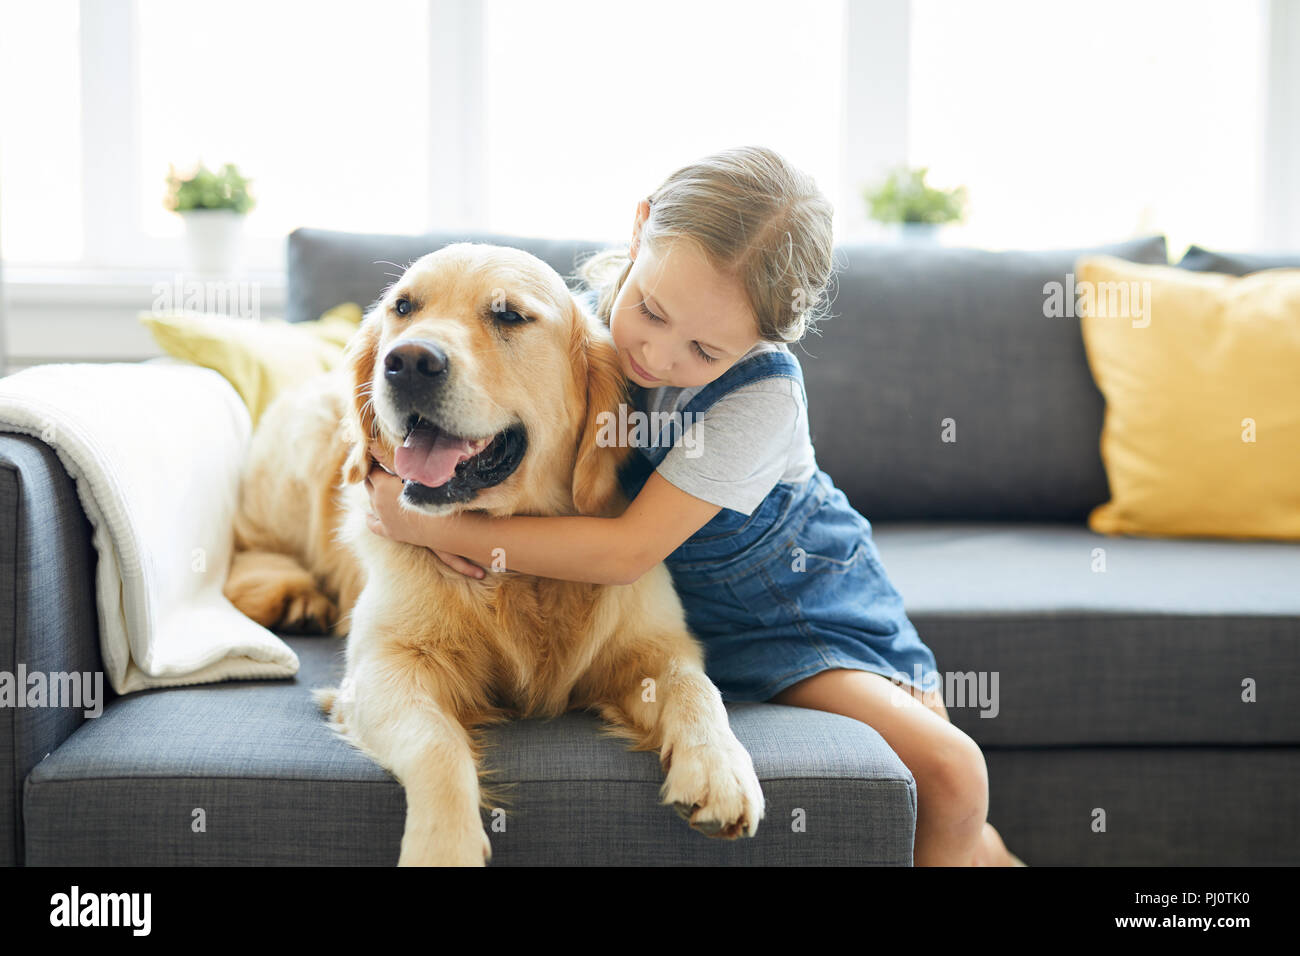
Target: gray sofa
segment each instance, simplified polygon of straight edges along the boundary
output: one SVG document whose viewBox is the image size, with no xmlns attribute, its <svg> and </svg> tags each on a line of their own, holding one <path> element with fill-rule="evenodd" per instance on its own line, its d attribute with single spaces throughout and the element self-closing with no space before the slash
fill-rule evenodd
<svg viewBox="0 0 1300 956">
<path fill-rule="evenodd" d="M 1063 280 L 1079 251 L 1005 253 L 918 246 L 839 248 L 832 318 L 797 351 L 806 373 L 818 460 L 871 522 L 882 558 L 945 675 L 972 674 L 989 697 L 947 701 L 953 721 L 982 745 L 988 764 L 992 821 L 1014 852 L 1032 865 L 1300 863 L 1300 543 L 1105 538 L 1086 529 L 1086 514 L 1109 495 L 1097 444 L 1105 406 L 1087 367 L 1077 319 L 1044 318 L 1044 283 Z M 341 643 L 322 636 L 287 638 L 303 663 L 297 679 L 156 690 L 111 699 L 97 720 L 73 710 L 0 708 L 0 862 L 33 864 L 393 864 L 405 815 L 402 789 L 385 771 L 329 734 L 308 694 L 341 673 Z M 494 864 L 910 864 L 916 803 L 912 776 L 875 731 L 847 717 L 769 704 L 735 704 L 728 706 L 736 733 L 751 752 L 769 803 L 756 839 L 728 844 L 705 839 L 655 801 L 661 777 L 657 759 L 601 736 L 589 713 L 497 728 L 487 762 L 516 787 L 504 832 L 492 832 Z M 90 531 L 71 481 L 50 448 L 33 438 L 0 433 L 0 670 L 86 671 L 99 668 Z M 290 319 L 313 318 L 342 301 L 370 302 L 393 267 L 459 238 L 522 246 L 569 275 L 578 256 L 601 245 L 503 236 L 362 236 L 303 229 L 289 237 Z M 1105 249 L 1136 261 L 1165 262 L 1165 240 L 1157 236 Z M 1258 684 L 1257 703 L 1240 699 L 1247 677 Z M 192 832 L 194 809 L 205 810 L 206 833 Z M 944 420 L 955 422 L 957 442 L 940 440 Z"/>
</svg>

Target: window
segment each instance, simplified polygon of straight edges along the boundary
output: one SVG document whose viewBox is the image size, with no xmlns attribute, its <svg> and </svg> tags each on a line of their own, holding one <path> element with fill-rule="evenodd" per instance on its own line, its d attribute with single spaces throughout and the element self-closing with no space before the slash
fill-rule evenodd
<svg viewBox="0 0 1300 956">
<path fill-rule="evenodd" d="M 965 3 L 952 0 L 913 0 L 911 31 L 909 153 L 913 164 L 930 166 L 933 185 L 967 185 L 970 217 L 952 241 L 993 247 L 1086 245 L 1142 234 L 1164 233 L 1174 254 L 1191 242 L 1234 250 L 1253 247 L 1258 235 L 1265 25 L 1261 4 L 1192 0 L 1095 0 L 1083 5 L 1011 0 Z"/>
<path fill-rule="evenodd" d="M 38 4 L 3 3 L 0 7 L 0 212 L 0 247 L 6 259 L 71 263 L 80 259 L 83 252 L 79 29 L 78 6 L 71 0 L 55 0 Z"/>
<path fill-rule="evenodd" d="M 234 161 L 251 180 L 257 207 L 245 222 L 249 264 L 256 269 L 279 269 L 285 235 L 299 225 L 366 231 L 422 232 L 429 221 L 429 121 L 437 93 L 428 80 L 429 3 L 424 0 L 387 0 L 371 3 L 225 0 L 220 5 L 134 0 L 48 0 L 39 4 L 5 3 L 0 14 L 0 79 L 3 83 L 2 234 L 4 257 L 9 264 L 169 271 L 183 264 L 182 221 L 163 207 L 169 162 L 183 170 L 201 159 L 211 167 Z"/>
<path fill-rule="evenodd" d="M 794 7 L 786 0 L 662 0 L 652 5 L 581 0 L 541 3 L 524 0 L 488 0 L 484 7 L 486 227 L 511 234 L 621 239 L 629 237 L 637 202 L 677 168 L 718 149 L 745 144 L 769 145 L 811 175 L 834 202 L 840 175 L 841 42 L 843 10 L 841 0 L 805 0 Z"/>
<path fill-rule="evenodd" d="M 148 237 L 180 237 L 181 221 L 162 206 L 168 162 L 183 168 L 201 158 L 212 168 L 231 160 L 251 179 L 257 207 L 246 223 L 249 234 L 280 241 L 295 227 L 305 225 L 360 231 L 420 232 L 426 227 L 429 197 L 427 124 L 434 94 L 428 82 L 427 4 L 419 0 L 388 0 L 359 4 L 352 2 L 226 0 L 214 5 L 138 0 L 140 222 Z"/>
<path fill-rule="evenodd" d="M 167 165 L 234 162 L 252 179 L 257 206 L 246 222 L 247 262 L 256 271 L 280 269 L 285 235 L 297 226 L 409 233 L 440 229 L 621 241 L 629 235 L 636 202 L 679 166 L 718 149 L 745 143 L 769 144 L 812 175 L 835 205 L 838 238 L 855 239 L 865 231 L 863 188 L 897 162 L 929 166 L 933 185 L 966 185 L 970 218 L 944 241 L 993 247 L 1082 245 L 1163 231 L 1175 252 L 1190 242 L 1246 251 L 1293 236 L 1300 117 L 1287 101 L 1300 57 L 1300 20 L 1283 0 L 1100 0 L 1084 5 L 1015 0 L 673 0 L 614 4 L 593 0 L 377 0 L 373 3 L 229 0 L 219 5 L 145 0 L 47 0 L 0 6 L 0 240 L 7 265 L 172 271 L 183 265 L 182 223 L 163 207 Z"/>
</svg>

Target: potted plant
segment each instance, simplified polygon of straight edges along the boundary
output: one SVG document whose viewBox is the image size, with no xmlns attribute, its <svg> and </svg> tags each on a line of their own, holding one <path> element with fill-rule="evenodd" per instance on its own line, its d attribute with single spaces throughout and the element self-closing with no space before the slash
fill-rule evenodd
<svg viewBox="0 0 1300 956">
<path fill-rule="evenodd" d="M 905 240 L 934 241 L 941 225 L 958 222 L 964 218 L 967 197 L 965 187 L 943 190 L 929 186 L 925 181 L 929 168 L 912 168 L 902 167 L 893 171 L 878 185 L 864 190 L 864 197 L 869 204 L 871 217 L 878 222 L 895 225 L 899 236 Z"/>
<path fill-rule="evenodd" d="M 184 222 L 192 270 L 200 274 L 229 275 L 240 266 L 243 217 L 256 204 L 248 190 L 249 180 L 242 176 L 234 164 L 226 163 L 219 172 L 213 172 L 200 163 L 192 173 L 182 176 L 170 164 L 167 179 L 166 207 L 180 215 Z"/>
</svg>

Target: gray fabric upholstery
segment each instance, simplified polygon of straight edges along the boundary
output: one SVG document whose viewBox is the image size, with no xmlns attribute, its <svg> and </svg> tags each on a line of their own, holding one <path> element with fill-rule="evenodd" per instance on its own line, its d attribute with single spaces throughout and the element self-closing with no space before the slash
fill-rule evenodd
<svg viewBox="0 0 1300 956">
<path fill-rule="evenodd" d="M 1238 276 L 1273 268 L 1300 268 L 1300 253 L 1224 253 L 1211 251 L 1192 244 L 1177 265 L 1182 268 L 1194 271 L 1215 272 Z"/>
<path fill-rule="evenodd" d="M 91 528 L 83 513 L 73 483 L 51 448 L 32 436 L 0 433 L 0 670 L 15 676 L 21 663 L 28 673 L 91 672 L 101 669 L 93 578 L 96 559 L 91 542 Z M 82 709 L 47 707 L 0 707 L 0 865 L 21 861 L 23 833 L 19 796 L 24 779 L 35 765 L 52 752 L 85 720 Z M 111 695 L 111 688 L 105 683 L 104 694 Z"/>
<path fill-rule="evenodd" d="M 954 723 L 982 745 L 1005 747 L 1084 745 L 1300 745 L 1300 587 L 1300 543 L 1109 538 L 1072 525 L 876 523 L 873 532 L 879 553 L 921 636 L 934 651 L 940 673 L 997 672 L 997 716 L 981 717 L 979 702 L 948 709 Z M 1257 701 L 1242 702 L 1242 680 L 1256 681 Z M 1104 549 L 1105 572 L 1093 572 L 1096 548 Z"/>
<path fill-rule="evenodd" d="M 990 788 L 990 819 L 1011 850 L 1031 866 L 1294 866 L 1300 863 L 1300 815 L 1296 811 L 1296 787 L 1300 777 L 1300 748 L 1236 747 L 1085 747 L 1023 750 L 985 749 Z M 1097 809 L 1105 811 L 1106 832 L 1093 832 Z"/>
<path fill-rule="evenodd" d="M 1102 252 L 1141 262 L 1166 262 L 1163 236 L 1086 250 L 1043 252 L 994 252 L 946 247 L 850 246 L 836 250 L 843 264 L 834 293 L 833 318 L 822 324 L 822 337 L 807 337 L 797 351 L 808 381 L 809 415 L 818 460 L 858 509 L 871 520 L 930 520 L 961 519 L 1078 521 L 1109 496 L 1098 445 L 1105 404 L 1091 377 L 1078 319 L 1044 317 L 1045 283 L 1065 281 L 1080 254 Z M 956 442 L 941 440 L 944 420 L 955 421 Z"/>
<path fill-rule="evenodd" d="M 1279 617 L 1300 618 L 1300 542 L 1203 538 L 1166 539 L 1096 534 L 1083 525 L 1061 523 L 913 522 L 876 522 L 872 532 L 882 556 L 911 613 L 957 615 L 1077 613 L 1081 615 L 1148 614 L 1192 618 L 1207 616 Z"/>
<path fill-rule="evenodd" d="M 310 688 L 336 683 L 342 674 L 341 642 L 326 637 L 289 638 L 303 665 L 296 679 L 155 690 L 119 697 L 98 720 L 88 721 L 30 774 L 24 796 L 28 865 L 209 864 L 394 864 L 406 809 L 402 788 L 390 775 L 330 732 L 310 697 Z M 915 787 L 911 774 L 874 730 L 847 717 L 780 706 L 735 704 L 729 708 L 733 729 L 752 755 L 768 801 L 768 815 L 753 841 L 714 841 L 696 833 L 656 799 L 663 776 L 656 754 L 628 752 L 624 743 L 600 733 L 595 715 L 574 713 L 549 721 L 517 721 L 491 729 L 486 767 L 513 784 L 503 833 L 493 833 L 494 863 L 686 865 L 691 863 L 910 865 L 915 814 Z M 191 825 L 196 807 L 205 811 L 206 832 L 195 833 Z M 796 833 L 791 824 L 795 809 L 803 810 L 807 830 Z"/>
<path fill-rule="evenodd" d="M 411 262 L 448 244 L 463 241 L 518 247 L 536 255 L 569 280 L 581 256 L 613 244 L 578 240 L 536 239 L 485 233 L 436 233 L 423 236 L 360 234 L 299 227 L 287 239 L 288 280 L 286 318 L 292 322 L 318 319 L 327 310 L 343 302 L 356 302 L 366 309 Z"/>
</svg>

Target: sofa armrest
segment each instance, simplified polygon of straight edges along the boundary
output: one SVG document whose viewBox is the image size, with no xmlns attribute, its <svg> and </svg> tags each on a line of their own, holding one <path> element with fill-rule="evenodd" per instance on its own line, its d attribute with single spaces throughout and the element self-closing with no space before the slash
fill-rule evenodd
<svg viewBox="0 0 1300 956">
<path fill-rule="evenodd" d="M 17 694 L 26 689 L 15 686 L 19 673 L 102 672 L 95 584 L 96 555 L 92 543 L 92 529 L 84 514 L 74 484 L 54 451 L 42 441 L 27 435 L 0 433 L 0 668 Z M 0 706 L 0 864 L 11 865 L 23 863 L 22 791 L 24 782 L 31 769 L 65 740 L 86 718 L 81 707 Z M 102 683 L 104 696 L 113 694 L 106 680 Z"/>
</svg>

